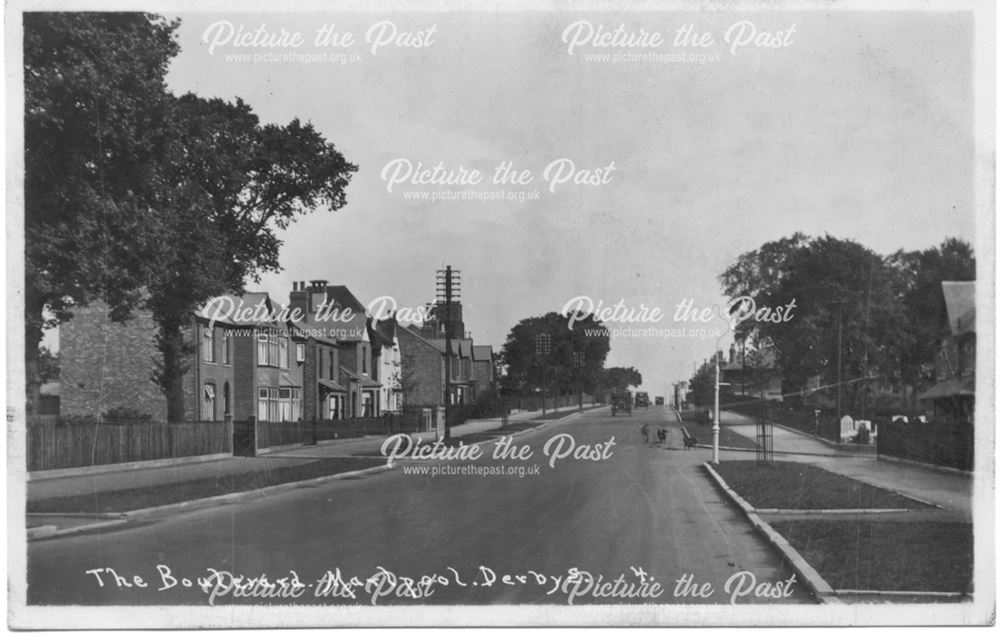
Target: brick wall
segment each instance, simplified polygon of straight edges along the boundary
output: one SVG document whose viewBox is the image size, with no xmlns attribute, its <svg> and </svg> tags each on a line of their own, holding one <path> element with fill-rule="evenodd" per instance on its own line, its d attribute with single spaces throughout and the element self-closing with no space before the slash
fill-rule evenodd
<svg viewBox="0 0 1000 636">
<path fill-rule="evenodd" d="M 97 416 L 113 408 L 126 408 L 151 415 L 154 420 L 166 421 L 166 400 L 159 386 L 152 378 L 154 361 L 162 359 L 155 348 L 155 326 L 150 314 L 140 313 L 127 323 L 119 324 L 106 320 L 104 307 L 101 303 L 74 310 L 74 318 L 60 326 L 60 378 L 61 386 L 60 407 L 62 415 L 86 415 Z"/>
<path fill-rule="evenodd" d="M 401 372 L 404 391 L 404 404 L 409 406 L 443 404 L 444 359 L 441 352 L 418 338 L 405 329 L 400 329 L 397 334 L 402 362 Z"/>
</svg>

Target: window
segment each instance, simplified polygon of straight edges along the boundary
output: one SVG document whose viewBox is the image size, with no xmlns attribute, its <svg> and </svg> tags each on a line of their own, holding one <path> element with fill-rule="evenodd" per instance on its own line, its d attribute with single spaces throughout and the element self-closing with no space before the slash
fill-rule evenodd
<svg viewBox="0 0 1000 636">
<path fill-rule="evenodd" d="M 366 348 L 362 346 L 362 373 L 366 375 L 368 374 L 368 359 L 370 354 Z"/>
<path fill-rule="evenodd" d="M 291 389 L 279 389 L 279 417 L 280 421 L 289 421 L 292 419 L 291 414 Z"/>
<path fill-rule="evenodd" d="M 305 344 L 296 344 L 296 361 L 302 364 L 305 360 L 306 354 Z"/>
<path fill-rule="evenodd" d="M 260 332 L 257 336 L 257 354 L 258 366 L 267 366 L 269 358 L 268 353 L 268 334 L 265 332 Z"/>
<path fill-rule="evenodd" d="M 279 347 L 279 351 L 278 366 L 283 369 L 287 369 L 289 366 L 289 342 L 287 338 L 282 337 L 278 339 Z"/>
<path fill-rule="evenodd" d="M 300 389 L 294 388 L 283 388 L 277 390 L 277 421 L 286 422 L 299 420 L 301 416 L 301 393 Z"/>
<path fill-rule="evenodd" d="M 258 420 L 267 421 L 269 398 L 269 389 L 265 388 L 260 388 L 258 391 L 258 399 L 257 414 Z"/>
<path fill-rule="evenodd" d="M 215 417 L 215 385 L 210 383 L 203 386 L 203 396 L 201 414 L 201 419 L 204 421 L 214 421 Z"/>
<path fill-rule="evenodd" d="M 285 337 L 279 337 L 277 333 L 271 333 L 263 332 L 258 334 L 257 339 L 257 344 L 258 366 L 264 366 L 279 367 L 287 370 L 289 363 L 289 339 Z"/>
<path fill-rule="evenodd" d="M 283 412 L 283 402 L 280 391 L 288 391 L 288 389 L 281 389 L 265 387 L 258 389 L 258 419 L 273 422 L 288 421 L 291 415 L 291 410 Z M 285 402 L 290 401 L 286 397 Z M 282 416 L 287 413 L 287 417 Z"/>
<path fill-rule="evenodd" d="M 222 349 L 222 364 L 229 364 L 231 360 L 231 349 L 232 337 L 228 330 L 223 330 L 221 343 Z"/>
<path fill-rule="evenodd" d="M 341 398 L 336 395 L 332 394 L 327 397 L 326 412 L 323 414 L 325 419 L 340 419 L 341 415 Z"/>
<path fill-rule="evenodd" d="M 202 357 L 205 362 L 215 362 L 214 341 L 214 335 L 213 328 L 209 327 L 205 327 L 202 331 Z"/>
<path fill-rule="evenodd" d="M 329 355 L 329 372 L 328 379 L 332 380 L 336 380 L 335 369 L 335 354 L 333 350 L 328 351 Z"/>
<path fill-rule="evenodd" d="M 273 333 L 268 335 L 268 366 L 278 366 L 279 354 L 279 348 L 277 336 Z"/>
</svg>

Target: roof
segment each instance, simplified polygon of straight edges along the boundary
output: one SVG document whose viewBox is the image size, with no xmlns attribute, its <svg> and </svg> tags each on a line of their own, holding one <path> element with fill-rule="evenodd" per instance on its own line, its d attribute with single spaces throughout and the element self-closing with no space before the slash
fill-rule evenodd
<svg viewBox="0 0 1000 636">
<path fill-rule="evenodd" d="M 941 281 L 950 328 L 953 335 L 959 335 L 963 333 L 975 331 L 975 281 Z"/>
<path fill-rule="evenodd" d="M 467 358 L 472 356 L 473 342 L 471 339 L 451 339 L 451 351 L 452 355 L 462 358 Z M 421 338 L 436 348 L 443 353 L 446 346 L 446 339 L 442 338 L 437 338 L 431 339 Z"/>
<path fill-rule="evenodd" d="M 472 348 L 472 356 L 474 361 L 492 361 L 493 357 L 492 345 L 474 345 Z"/>
<path fill-rule="evenodd" d="M 437 350 L 442 353 L 444 352 L 444 340 L 429 339 L 422 335 L 417 328 L 411 325 L 407 325 L 399 327 L 399 334 L 405 333 L 420 342 Z"/>
<path fill-rule="evenodd" d="M 361 384 L 362 388 L 373 388 L 382 387 L 381 383 L 364 376 L 351 371 L 345 367 L 341 366 L 340 369 L 343 374 L 351 381 Z"/>
<path fill-rule="evenodd" d="M 218 296 L 208 301 L 194 312 L 196 316 L 220 323 L 232 325 L 254 326 L 273 325 L 274 308 L 268 292 L 248 292 L 240 296 L 229 294 Z M 264 307 L 264 316 L 260 316 L 261 312 L 256 308 L 261 305 Z M 245 318 L 237 320 L 233 318 Z"/>
<path fill-rule="evenodd" d="M 336 330 L 331 328 L 331 323 L 308 320 L 302 320 L 297 322 L 291 323 L 294 329 L 293 337 L 311 339 L 321 343 L 336 345 L 338 341 L 335 335 Z"/>
<path fill-rule="evenodd" d="M 330 380 L 320 379 L 317 381 L 320 385 L 329 389 L 333 392 L 346 393 L 348 390 L 337 383 Z"/>
<path fill-rule="evenodd" d="M 350 308 L 354 311 L 363 315 L 366 311 L 365 307 L 353 294 L 345 285 L 328 285 L 326 288 L 328 302 L 332 302 L 335 307 Z"/>
<path fill-rule="evenodd" d="M 467 357 L 471 358 L 473 351 L 473 340 L 469 339 L 459 339 L 460 346 L 459 357 Z"/>
<path fill-rule="evenodd" d="M 918 400 L 936 399 L 945 397 L 964 396 L 975 396 L 975 385 L 974 378 L 965 378 L 963 379 L 949 379 L 937 383 L 923 393 L 918 395 Z"/>
</svg>

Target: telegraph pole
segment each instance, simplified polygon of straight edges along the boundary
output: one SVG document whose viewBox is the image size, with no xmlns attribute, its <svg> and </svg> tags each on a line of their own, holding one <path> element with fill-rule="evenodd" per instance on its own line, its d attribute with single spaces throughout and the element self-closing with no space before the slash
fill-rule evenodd
<svg viewBox="0 0 1000 636">
<path fill-rule="evenodd" d="M 436 285 L 437 303 L 439 307 L 443 305 L 445 312 L 445 371 L 444 394 L 444 413 L 445 417 L 444 438 L 445 442 L 450 439 L 450 423 L 449 418 L 452 389 L 452 351 L 453 325 L 451 317 L 451 306 L 453 301 L 457 301 L 460 296 L 460 270 L 453 270 L 450 265 L 437 272 Z"/>
<path fill-rule="evenodd" d="M 838 317 L 838 340 L 837 363 L 837 416 L 838 426 L 842 415 L 842 325 L 842 311 L 843 299 L 837 299 Z"/>
</svg>

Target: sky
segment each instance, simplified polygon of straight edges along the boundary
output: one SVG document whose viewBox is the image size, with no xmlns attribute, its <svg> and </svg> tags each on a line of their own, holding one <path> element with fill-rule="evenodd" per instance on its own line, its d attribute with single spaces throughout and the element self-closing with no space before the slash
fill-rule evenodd
<svg viewBox="0 0 1000 636">
<path fill-rule="evenodd" d="M 181 14 L 180 51 L 167 78 L 174 92 L 247 101 L 264 122 L 309 121 L 358 168 L 341 211 L 317 210 L 280 232 L 282 269 L 249 286 L 286 302 L 293 281 L 320 279 L 348 286 L 362 302 L 391 295 L 400 307 L 418 307 L 433 299 L 435 270 L 447 264 L 462 271 L 465 323 L 476 342 L 500 349 L 511 327 L 523 318 L 561 310 L 570 299 L 586 296 L 596 303 L 661 309 L 660 322 L 605 322 L 614 330 L 607 366 L 634 366 L 644 375 L 643 389 L 661 396 L 712 353 L 723 320 L 705 325 L 673 319 L 676 306 L 686 300 L 697 309 L 726 304 L 717 276 L 741 254 L 798 231 L 855 240 L 881 253 L 930 247 L 953 235 L 971 241 L 975 236 L 972 22 L 969 14 L 853 11 L 580 13 L 561 12 L 329 13 Z M 388 182 L 393 166 L 407 164 L 451 172 L 478 170 L 483 176 L 478 185 Z M 492 184 L 495 168 L 505 161 L 532 175 L 528 184 Z M 713 39 L 704 47 L 676 46 L 675 32 L 684 25 Z M 266 47 L 235 35 L 262 28 L 275 45 L 299 33 L 301 45 Z M 619 26 L 638 46 L 596 46 Z M 460 193 L 524 198 L 520 200 L 428 200 Z M 752 27 L 760 42 L 782 46 L 731 45 Z M 320 47 L 314 38 L 322 27 L 336 35 Z M 732 338 L 723 333 L 718 344 L 725 350 Z M 650 34 L 661 34 L 660 46 L 650 44 Z"/>
</svg>

